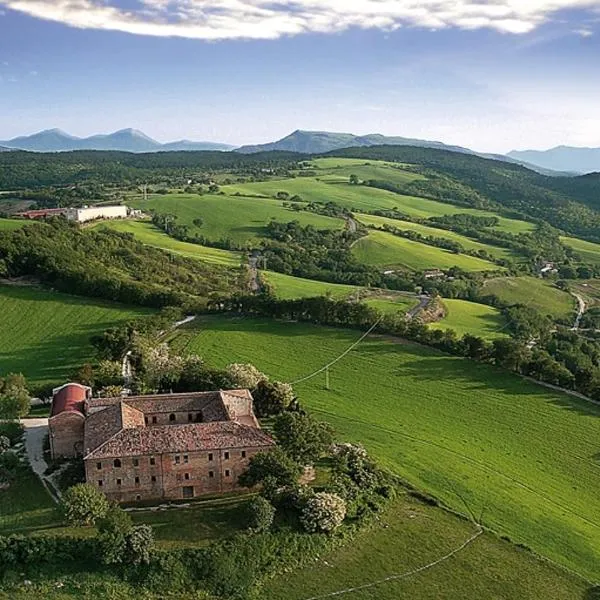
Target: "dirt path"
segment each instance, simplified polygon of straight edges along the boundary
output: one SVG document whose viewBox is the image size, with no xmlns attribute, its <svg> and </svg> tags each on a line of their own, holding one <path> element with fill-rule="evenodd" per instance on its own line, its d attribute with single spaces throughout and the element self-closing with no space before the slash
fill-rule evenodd
<svg viewBox="0 0 600 600">
<path fill-rule="evenodd" d="M 419 296 L 420 301 L 418 305 L 406 313 L 407 318 L 411 319 L 415 318 L 418 314 L 426 309 L 430 304 L 433 299 L 429 296 Z"/>
<path fill-rule="evenodd" d="M 357 221 L 352 217 L 348 216 L 345 218 L 346 222 L 346 226 L 347 230 L 351 233 L 356 233 L 358 226 Z"/>
<path fill-rule="evenodd" d="M 20 420 L 25 432 L 24 436 L 26 453 L 31 467 L 33 471 L 40 479 L 45 487 L 52 497 L 55 502 L 59 501 L 58 493 L 45 474 L 49 467 L 44 458 L 44 440 L 48 432 L 48 418 L 28 418 Z"/>
<path fill-rule="evenodd" d="M 249 265 L 250 277 L 249 288 L 252 293 L 257 293 L 260 291 L 261 287 L 259 276 L 258 267 L 259 256 L 255 255 L 249 255 Z"/>
<path fill-rule="evenodd" d="M 581 321 L 586 311 L 587 306 L 583 298 L 578 293 L 572 292 L 571 294 L 577 299 L 578 305 L 578 313 L 576 319 L 572 328 L 570 330 L 575 331 L 579 329 Z"/>
</svg>

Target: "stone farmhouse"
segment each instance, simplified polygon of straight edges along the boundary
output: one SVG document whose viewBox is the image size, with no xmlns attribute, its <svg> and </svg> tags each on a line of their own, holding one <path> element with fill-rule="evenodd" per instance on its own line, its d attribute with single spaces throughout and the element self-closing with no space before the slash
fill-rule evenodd
<svg viewBox="0 0 600 600">
<path fill-rule="evenodd" d="M 261 429 L 253 411 L 253 400 L 249 390 L 236 390 L 106 398 L 92 398 L 92 389 L 79 384 L 69 383 L 54 390 L 49 428 L 50 448 L 53 457 L 83 457 L 87 482 L 98 487 L 110 499 L 120 502 L 153 501 L 187 499 L 206 494 L 218 494 L 239 489 L 238 478 L 247 467 L 249 460 L 255 453 L 273 448 L 275 441 Z"/>
</svg>

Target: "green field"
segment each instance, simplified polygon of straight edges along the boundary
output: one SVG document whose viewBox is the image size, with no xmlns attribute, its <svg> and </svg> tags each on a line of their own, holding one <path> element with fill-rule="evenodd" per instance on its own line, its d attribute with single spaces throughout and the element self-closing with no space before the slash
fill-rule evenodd
<svg viewBox="0 0 600 600">
<path fill-rule="evenodd" d="M 258 195 L 271 198 L 281 191 L 287 192 L 290 196 L 297 195 L 303 200 L 323 203 L 332 201 L 348 209 L 360 212 L 368 212 L 374 210 L 388 210 L 395 209 L 410 216 L 423 218 L 455 214 L 471 214 L 477 216 L 495 216 L 500 220 L 497 229 L 514 233 L 520 233 L 535 230 L 535 224 L 499 216 L 493 212 L 462 207 L 414 196 L 408 196 L 365 186 L 338 182 L 329 182 L 326 170 L 323 179 L 307 177 L 223 186 L 222 190 L 227 194 Z"/>
<path fill-rule="evenodd" d="M 261 271 L 261 276 L 273 289 L 277 297 L 284 299 L 289 299 L 320 296 L 326 295 L 336 299 L 342 299 L 347 297 L 354 293 L 361 288 L 351 285 L 337 284 L 305 279 L 274 272 L 266 271 Z"/>
<path fill-rule="evenodd" d="M 413 231 L 424 236 L 432 236 L 449 240 L 449 241 L 459 243 L 465 250 L 484 251 L 496 258 L 505 259 L 515 259 L 517 255 L 510 250 L 487 244 L 482 243 L 451 231 L 427 226 L 416 223 L 372 215 L 358 214 L 356 216 L 357 220 L 366 225 L 371 225 L 380 228 L 385 225 L 389 225 L 403 231 Z"/>
<path fill-rule="evenodd" d="M 534 308 L 543 314 L 550 315 L 555 318 L 567 318 L 575 315 L 576 306 L 574 298 L 567 293 L 555 287 L 552 283 L 540 278 L 528 277 L 510 277 L 486 280 L 484 288 L 484 292 L 496 295 L 505 302 L 512 304 L 520 303 Z"/>
<path fill-rule="evenodd" d="M 31 222 L 30 221 L 24 220 L 12 219 L 0 218 L 0 231 L 10 231 L 18 229 Z"/>
<path fill-rule="evenodd" d="M 118 221 L 98 222 L 92 226 L 97 227 L 106 227 L 120 232 L 133 234 L 138 240 L 147 245 L 159 248 L 183 256 L 200 260 L 206 263 L 234 267 L 241 265 L 242 255 L 238 252 L 223 250 L 180 241 L 171 237 L 150 223 L 125 220 Z"/>
<path fill-rule="evenodd" d="M 133 207 L 147 211 L 153 210 L 162 213 L 178 215 L 178 223 L 187 225 L 192 233 L 200 234 L 213 242 L 228 238 L 240 246 L 255 241 L 264 234 L 265 227 L 273 219 L 282 222 L 298 221 L 303 225 L 312 225 L 321 229 L 342 229 L 346 223 L 342 220 L 307 212 L 298 212 L 284 207 L 282 202 L 272 199 L 243 198 L 220 195 L 196 195 L 173 194 L 161 196 L 152 196 L 148 201 L 138 200 L 130 203 Z M 203 224 L 199 229 L 192 222 L 198 218 L 203 219 Z"/>
<path fill-rule="evenodd" d="M 384 338 L 370 338 L 330 369 L 331 390 L 326 390 L 321 375 L 295 386 L 301 402 L 317 415 L 331 422 L 342 438 L 363 442 L 384 465 L 420 488 L 430 491 L 460 511 L 465 511 L 465 501 L 473 513 L 483 516 L 484 524 L 595 580 L 600 559 L 600 471 L 598 464 L 600 429 L 600 407 L 547 389 L 489 366 L 450 356 L 410 343 L 397 343 Z M 176 334 L 174 345 L 202 355 L 210 363 L 218 367 L 233 362 L 251 362 L 271 376 L 290 382 L 313 372 L 342 353 L 360 336 L 359 332 L 243 318 L 210 318 Z"/>
<path fill-rule="evenodd" d="M 95 355 L 90 342 L 91 336 L 98 334 L 114 324 L 151 312 L 143 309 L 129 307 L 28 287 L 0 286 L 0 376 L 10 372 L 23 373 L 31 384 L 62 383 Z"/>
<path fill-rule="evenodd" d="M 367 305 L 380 311 L 383 313 L 393 314 L 399 312 L 406 313 L 417 306 L 419 304 L 419 300 L 415 297 L 400 295 L 395 296 L 370 298 L 364 301 Z"/>
<path fill-rule="evenodd" d="M 594 264 L 600 264 L 600 244 L 596 244 L 591 242 L 570 237 L 560 237 L 562 243 L 574 249 L 581 257 L 584 262 Z"/>
<path fill-rule="evenodd" d="M 379 231 L 370 231 L 368 236 L 358 240 L 353 247 L 353 253 L 360 262 L 385 269 L 402 268 L 402 267 L 414 270 L 423 270 L 433 268 L 448 269 L 455 266 L 471 272 L 491 270 L 497 271 L 503 268 L 488 261 L 467 255 L 461 254 L 455 254 L 447 250 L 399 237 L 387 232 Z"/>
<path fill-rule="evenodd" d="M 429 324 L 432 329 L 454 329 L 460 337 L 467 333 L 488 339 L 506 336 L 505 323 L 501 311 L 495 308 L 485 305 L 458 299 L 444 299 L 443 303 L 447 309 L 447 316 L 441 321 Z"/>
<path fill-rule="evenodd" d="M 306 567 L 275 578 L 265 586 L 261 597 L 271 600 L 303 600 L 322 597 L 349 588 L 377 582 L 381 583 L 370 588 L 342 595 L 350 600 L 431 600 L 435 599 L 454 600 L 538 600 L 545 598 L 556 600 L 583 600 L 588 587 L 584 582 L 489 534 L 482 535 L 450 559 L 420 573 L 398 580 L 381 582 L 386 578 L 411 571 L 433 562 L 457 548 L 474 534 L 475 528 L 470 524 L 438 509 L 427 506 L 408 497 L 404 497 L 397 500 L 378 520 L 370 530 L 362 532 L 357 539 Z"/>
</svg>

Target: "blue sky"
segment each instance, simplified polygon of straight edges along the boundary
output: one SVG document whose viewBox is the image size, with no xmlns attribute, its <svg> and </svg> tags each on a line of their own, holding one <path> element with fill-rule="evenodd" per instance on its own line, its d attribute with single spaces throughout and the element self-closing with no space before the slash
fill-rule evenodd
<svg viewBox="0 0 600 600">
<path fill-rule="evenodd" d="M 561 144 L 600 146 L 600 0 L 420 0 L 301 0 L 272 3 L 265 0 L 0 0 L 0 140 L 56 126 L 81 137 L 132 126 L 163 142 L 183 138 L 243 144 L 279 139 L 297 128 L 372 133 L 436 139 L 484 151 L 505 152 L 512 149 L 545 148 Z"/>
</svg>

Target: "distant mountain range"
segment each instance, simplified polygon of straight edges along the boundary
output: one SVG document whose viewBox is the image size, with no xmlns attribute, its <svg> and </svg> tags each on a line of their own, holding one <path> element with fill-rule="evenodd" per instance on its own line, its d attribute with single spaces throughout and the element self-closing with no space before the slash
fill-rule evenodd
<svg viewBox="0 0 600 600">
<path fill-rule="evenodd" d="M 94 135 L 86 138 L 76 137 L 58 129 L 50 129 L 31 135 L 0 142 L 0 152 L 14 149 L 38 152 L 61 152 L 79 150 L 108 150 L 138 153 L 147 152 L 198 151 L 235 151 L 246 154 L 271 151 L 283 151 L 307 154 L 320 154 L 345 148 L 378 146 L 383 145 L 425 147 L 479 156 L 519 164 L 547 175 L 568 175 L 600 171 L 600 148 L 574 148 L 563 146 L 547 151 L 514 151 L 506 155 L 479 153 L 465 147 L 445 144 L 441 142 L 377 134 L 361 135 L 334 132 L 298 130 L 277 141 L 263 144 L 242 146 L 238 148 L 227 144 L 201 141 L 181 140 L 163 144 L 134 129 L 124 129 L 107 135 Z"/>
<path fill-rule="evenodd" d="M 559 146 L 552 149 L 544 151 L 529 150 L 521 151 L 512 151 L 507 156 L 516 160 L 525 161 L 531 164 L 547 169 L 583 173 L 600 172 L 600 147 L 596 148 L 575 147 L 565 146 Z"/>
<path fill-rule="evenodd" d="M 15 149 L 39 152 L 61 152 L 77 150 L 107 150 L 131 152 L 137 153 L 144 152 L 177 151 L 199 151 L 214 150 L 223 151 L 232 150 L 234 146 L 219 143 L 207 142 L 196 142 L 184 140 L 163 144 L 134 129 L 124 129 L 107 135 L 96 135 L 85 138 L 76 137 L 58 129 L 50 129 L 28 136 L 19 137 L 5 141 L 0 141 L 0 145 L 9 149 Z"/>
</svg>

